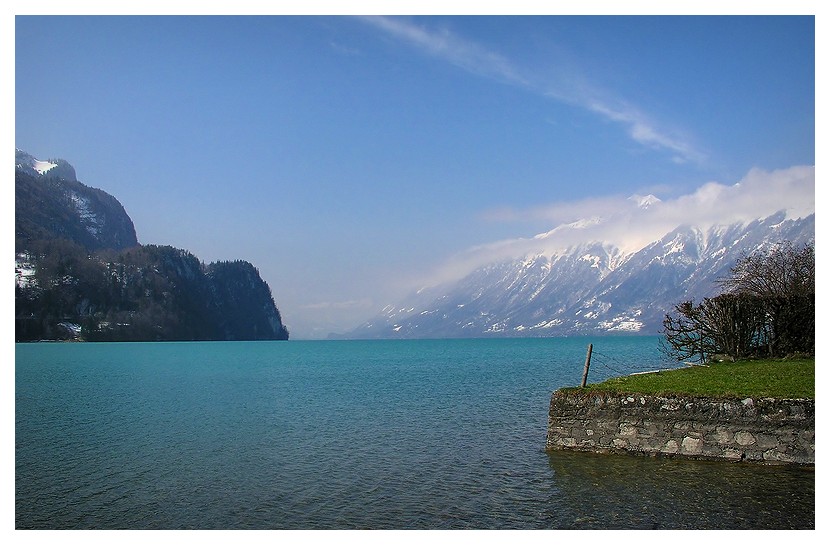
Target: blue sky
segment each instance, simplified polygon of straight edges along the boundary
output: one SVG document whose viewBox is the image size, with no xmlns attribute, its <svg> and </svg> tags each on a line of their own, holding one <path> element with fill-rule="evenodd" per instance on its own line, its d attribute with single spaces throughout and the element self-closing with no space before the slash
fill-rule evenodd
<svg viewBox="0 0 830 545">
<path fill-rule="evenodd" d="M 15 17 L 15 145 L 41 159 L 60 157 L 74 164 L 80 181 L 116 195 L 134 220 L 140 242 L 184 247 L 204 261 L 246 258 L 259 268 L 295 338 L 323 336 L 358 324 L 469 249 L 544 232 L 609 199 L 651 194 L 668 201 L 693 194 L 710 182 L 731 186 L 753 173 L 815 165 L 815 37 L 813 17 L 428 16 L 408 17 L 273 16 L 237 17 Z"/>
</svg>

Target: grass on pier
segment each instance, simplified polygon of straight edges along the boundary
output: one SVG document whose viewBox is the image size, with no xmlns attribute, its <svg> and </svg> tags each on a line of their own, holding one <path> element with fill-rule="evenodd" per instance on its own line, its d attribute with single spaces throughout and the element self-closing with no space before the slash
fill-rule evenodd
<svg viewBox="0 0 830 545">
<path fill-rule="evenodd" d="M 815 399 L 815 359 L 766 360 L 713 363 L 707 367 L 698 366 L 667 371 L 614 378 L 601 383 L 587 385 L 585 389 L 624 392 L 635 392 L 654 395 L 679 394 L 715 397 L 767 397 L 793 399 L 800 398 Z"/>
</svg>

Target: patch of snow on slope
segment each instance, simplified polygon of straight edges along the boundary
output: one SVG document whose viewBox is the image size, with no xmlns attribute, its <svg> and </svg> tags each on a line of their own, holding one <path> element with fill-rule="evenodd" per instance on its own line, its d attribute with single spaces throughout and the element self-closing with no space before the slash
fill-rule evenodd
<svg viewBox="0 0 830 545">
<path fill-rule="evenodd" d="M 100 222 L 96 215 L 90 210 L 90 203 L 88 199 L 72 191 L 69 195 L 82 221 L 86 224 L 85 226 L 88 232 L 95 236 L 99 235 L 101 231 L 101 227 Z"/>
<path fill-rule="evenodd" d="M 503 322 L 496 322 L 491 325 L 488 329 L 483 332 L 487 333 L 503 333 L 506 329 L 506 324 Z"/>
<path fill-rule="evenodd" d="M 58 164 L 45 161 L 34 159 L 32 166 L 39 174 L 43 175 L 50 170 L 56 167 Z"/>
<path fill-rule="evenodd" d="M 609 321 L 599 322 L 599 327 L 609 332 L 617 331 L 638 332 L 643 328 L 644 324 L 640 321 L 630 317 L 624 316 L 618 316 Z"/>
<path fill-rule="evenodd" d="M 562 324 L 563 323 L 561 319 L 553 319 L 551 320 L 546 320 L 538 323 L 530 327 L 530 329 L 548 329 Z"/>
<path fill-rule="evenodd" d="M 591 263 L 590 267 L 599 269 L 601 261 L 600 257 L 593 255 L 589 254 L 585 254 L 578 259 L 581 261 L 585 261 Z"/>
<path fill-rule="evenodd" d="M 679 236 L 668 243 L 664 245 L 665 251 L 665 255 L 676 253 L 681 253 L 685 251 L 686 246 L 685 242 Z"/>
<path fill-rule="evenodd" d="M 37 285 L 35 277 L 36 269 L 34 265 L 29 260 L 28 254 L 17 254 L 15 261 L 15 267 L 16 285 L 21 288 L 25 288 L 35 286 Z"/>
</svg>

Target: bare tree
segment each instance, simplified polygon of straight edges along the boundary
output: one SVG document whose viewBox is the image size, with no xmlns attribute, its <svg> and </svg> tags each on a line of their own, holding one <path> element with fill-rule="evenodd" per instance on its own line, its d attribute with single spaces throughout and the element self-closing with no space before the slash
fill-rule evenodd
<svg viewBox="0 0 830 545">
<path fill-rule="evenodd" d="M 744 257 L 732 268 L 730 277 L 724 279 L 721 283 L 727 293 L 738 294 L 755 298 L 762 304 L 767 316 L 767 350 L 769 355 L 781 355 L 794 352 L 814 352 L 815 333 L 815 250 L 813 245 L 807 244 L 797 247 L 788 242 L 774 246 L 768 253 L 757 253 Z"/>
<path fill-rule="evenodd" d="M 714 298 L 706 298 L 696 306 L 692 300 L 681 303 L 675 307 L 675 316 L 667 315 L 663 322 L 665 339 L 664 351 L 676 359 L 707 362 L 714 353 L 724 355 L 733 360 L 753 355 L 759 343 L 763 343 L 766 335 L 763 309 L 754 298 L 742 295 L 722 294 Z"/>
<path fill-rule="evenodd" d="M 739 259 L 736 265 L 731 270 L 731 276 L 720 281 L 727 293 L 741 293 L 763 298 L 768 297 L 797 297 L 815 294 L 815 251 L 813 245 L 804 245 L 798 248 L 788 241 L 774 246 L 766 253 L 757 252 Z"/>
<path fill-rule="evenodd" d="M 813 245 L 796 247 L 787 242 L 773 247 L 767 252 L 757 253 L 741 258 L 733 268 L 729 277 L 720 281 L 724 292 L 713 298 L 707 298 L 697 305 L 691 300 L 676 305 L 673 315 L 668 313 L 664 321 L 664 351 L 675 359 L 706 362 L 713 354 L 724 354 L 734 359 L 755 355 L 781 356 L 793 353 L 814 353 L 815 339 L 815 258 Z"/>
</svg>

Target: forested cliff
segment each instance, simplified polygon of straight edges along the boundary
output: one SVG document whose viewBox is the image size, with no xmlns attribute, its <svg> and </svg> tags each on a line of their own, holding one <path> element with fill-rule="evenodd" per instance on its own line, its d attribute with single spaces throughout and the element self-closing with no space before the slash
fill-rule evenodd
<svg viewBox="0 0 830 545">
<path fill-rule="evenodd" d="M 17 149 L 15 185 L 15 259 L 16 277 L 15 297 L 16 341 L 72 339 L 96 341 L 227 340 L 283 340 L 288 338 L 288 331 L 274 302 L 270 288 L 253 265 L 241 260 L 204 264 L 188 251 L 167 246 L 138 244 L 133 223 L 118 200 L 103 191 L 86 186 L 74 179 L 74 169 L 62 160 L 40 161 Z"/>
</svg>

